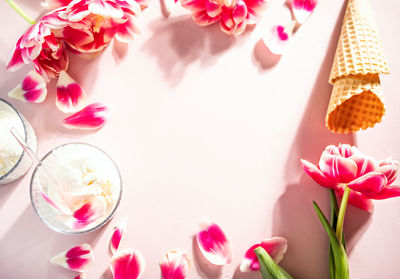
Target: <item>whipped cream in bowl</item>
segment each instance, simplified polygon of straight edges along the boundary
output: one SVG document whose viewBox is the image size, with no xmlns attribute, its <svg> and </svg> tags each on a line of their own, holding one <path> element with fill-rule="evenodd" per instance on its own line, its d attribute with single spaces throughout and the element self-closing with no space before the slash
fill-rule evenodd
<svg viewBox="0 0 400 279">
<path fill-rule="evenodd" d="M 101 227 L 111 219 L 119 204 L 122 192 L 122 186 L 120 174 L 118 168 L 109 156 L 99 148 L 85 143 L 69 143 L 55 148 L 42 158 L 40 164 L 33 173 L 31 181 L 31 201 L 36 212 L 42 221 L 50 228 L 58 232 L 66 234 L 81 234 L 93 231 Z M 52 173 L 50 178 L 47 173 Z M 56 187 L 52 181 L 56 181 Z"/>
<path fill-rule="evenodd" d="M 32 127 L 28 121 L 9 103 L 1 98 L 0 100 L 0 175 L 0 184 L 5 184 L 13 182 L 25 174 L 29 169 L 32 164 L 31 159 L 26 154 L 10 132 L 11 127 L 12 128 L 16 129 L 19 134 L 23 136 L 24 140 L 33 151 L 36 151 L 37 147 L 37 143 L 36 136 Z"/>
</svg>

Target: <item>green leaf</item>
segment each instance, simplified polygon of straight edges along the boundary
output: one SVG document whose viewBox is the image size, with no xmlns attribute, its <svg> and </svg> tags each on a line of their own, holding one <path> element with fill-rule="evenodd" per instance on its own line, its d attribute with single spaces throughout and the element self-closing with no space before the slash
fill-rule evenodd
<svg viewBox="0 0 400 279">
<path fill-rule="evenodd" d="M 276 263 L 266 251 L 261 247 L 257 247 L 254 251 L 256 254 L 258 258 L 260 265 L 260 270 L 262 274 L 263 279 L 293 279 L 293 277 Z"/>
<path fill-rule="evenodd" d="M 348 262 L 346 253 L 344 248 L 337 238 L 335 232 L 322 212 L 318 205 L 313 201 L 314 208 L 321 222 L 329 237 L 331 248 L 333 253 L 334 265 L 334 275 L 336 279 L 348 279 L 349 277 Z"/>
</svg>

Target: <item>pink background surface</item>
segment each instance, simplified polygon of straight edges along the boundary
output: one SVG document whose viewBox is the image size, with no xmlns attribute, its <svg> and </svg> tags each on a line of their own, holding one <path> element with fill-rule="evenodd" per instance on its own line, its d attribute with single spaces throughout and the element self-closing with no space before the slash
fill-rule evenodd
<svg viewBox="0 0 400 279">
<path fill-rule="evenodd" d="M 119 217 L 129 215 L 128 230 L 122 246 L 140 250 L 148 263 L 143 278 L 160 278 L 158 263 L 164 252 L 173 248 L 181 248 L 197 258 L 189 278 L 262 278 L 258 273 L 242 274 L 237 270 L 243 254 L 250 245 L 264 238 L 283 236 L 288 239 L 288 250 L 282 264 L 296 278 L 314 279 L 328 278 L 328 240 L 312 208 L 312 200 L 316 200 L 327 213 L 329 208 L 328 191 L 320 187 L 304 174 L 298 161 L 301 157 L 316 163 L 324 146 L 341 142 L 355 144 L 364 152 L 378 158 L 392 157 L 400 159 L 400 119 L 398 78 L 400 74 L 399 48 L 400 4 L 397 0 L 372 1 L 392 75 L 382 77 L 387 106 L 387 116 L 374 128 L 351 136 L 332 135 L 324 126 L 324 118 L 331 90 L 328 79 L 344 11 L 344 1 L 321 1 L 312 17 L 298 30 L 287 52 L 279 61 L 267 55 L 259 40 L 267 25 L 280 10 L 282 1 L 274 1 L 263 20 L 252 32 L 248 32 L 236 39 L 222 34 L 217 26 L 202 28 L 195 25 L 186 11 L 180 8 L 167 20 L 162 17 L 159 3 L 155 0 L 142 17 L 143 35 L 129 46 L 113 43 L 94 61 L 72 57 L 69 72 L 88 92 L 91 100 L 115 105 L 115 111 L 109 123 L 98 132 L 79 132 L 66 130 L 59 124 L 64 116 L 54 105 L 54 83 L 50 83 L 50 95 L 44 104 L 31 105 L 11 100 L 33 125 L 38 135 L 40 157 L 59 144 L 74 141 L 82 141 L 94 144 L 105 150 L 117 163 L 121 171 L 124 184 L 124 194 L 115 218 L 101 230 L 82 236 L 65 236 L 49 230 L 35 214 L 29 201 L 29 183 L 32 169 L 23 179 L 0 188 L 0 278 L 74 278 L 74 273 L 48 263 L 51 257 L 72 246 L 87 242 L 94 246 L 95 262 L 88 278 L 110 278 L 108 243 L 113 226 Z M 370 278 L 391 279 L 400 278 L 400 237 L 400 200 L 376 201 L 373 216 L 351 207 L 345 225 L 348 239 L 351 278 Z M 199 221 L 205 219 L 215 221 L 226 231 L 234 246 L 234 262 L 220 269 L 208 267 L 192 247 L 192 235 L 196 233 Z M 2 98 L 23 79 L 29 67 L 15 73 L 5 71 L 6 61 L 14 43 L 28 25 L 1 0 L 0 5 L 0 85 Z M 40 0 L 18 0 L 30 15 L 40 15 Z"/>
</svg>

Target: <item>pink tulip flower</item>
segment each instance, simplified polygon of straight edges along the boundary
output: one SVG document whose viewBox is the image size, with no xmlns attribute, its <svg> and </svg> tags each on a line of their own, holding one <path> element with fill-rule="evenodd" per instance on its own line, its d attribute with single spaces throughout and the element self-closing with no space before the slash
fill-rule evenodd
<svg viewBox="0 0 400 279">
<path fill-rule="evenodd" d="M 58 21 L 66 21 L 69 23 L 57 32 L 57 37 L 66 42 L 71 51 L 78 53 L 97 53 L 104 49 L 111 41 L 115 36 L 118 41 L 127 42 L 132 40 L 140 34 L 140 31 L 137 24 L 137 18 L 145 7 L 147 7 L 147 3 L 143 0 L 138 1 L 130 0 L 76 0 L 70 2 L 68 5 L 60 8 L 54 12 L 57 16 Z M 57 5 L 58 1 L 47 1 L 49 6 Z"/>
<path fill-rule="evenodd" d="M 349 199 L 349 203 L 361 209 L 371 212 L 373 211 L 373 205 L 371 199 L 380 200 L 400 196 L 400 186 L 390 185 L 394 182 L 398 175 L 400 164 L 398 161 L 389 159 L 381 161 L 378 161 L 371 157 L 363 154 L 355 147 L 347 144 L 340 144 L 337 147 L 332 145 L 326 147 L 320 158 L 319 165 L 317 166 L 305 160 L 301 160 L 302 166 L 305 172 L 319 184 L 324 187 L 334 189 L 337 196 L 342 196 L 346 186 L 351 189 Z"/>
<path fill-rule="evenodd" d="M 25 64 L 33 63 L 35 70 L 47 80 L 50 78 L 57 78 L 60 72 L 67 69 L 68 65 L 68 57 L 63 46 L 62 42 L 57 39 L 51 29 L 42 22 L 34 23 L 18 40 L 13 50 L 7 66 L 7 69 L 11 71 L 15 71 L 21 68 Z"/>
<path fill-rule="evenodd" d="M 262 12 L 267 8 L 268 0 L 182 0 L 181 5 L 185 8 L 191 11 L 192 17 L 197 24 L 201 26 L 207 26 L 219 21 L 221 30 L 227 34 L 232 35 L 239 35 L 244 31 L 247 25 L 256 23 L 260 19 Z"/>
</svg>

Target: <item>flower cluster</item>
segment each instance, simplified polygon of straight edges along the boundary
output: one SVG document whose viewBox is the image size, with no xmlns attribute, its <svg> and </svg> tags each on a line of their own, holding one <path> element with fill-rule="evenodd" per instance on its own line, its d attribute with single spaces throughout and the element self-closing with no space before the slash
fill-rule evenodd
<svg viewBox="0 0 400 279">
<path fill-rule="evenodd" d="M 36 22 L 18 39 L 8 63 L 7 70 L 14 71 L 20 69 L 23 65 L 33 63 L 34 71 L 30 71 L 22 83 L 9 93 L 9 96 L 28 102 L 43 102 L 47 96 L 46 84 L 51 78 L 58 79 L 57 90 L 57 107 L 62 111 L 67 113 L 76 112 L 83 108 L 86 98 L 86 94 L 80 87 L 66 72 L 69 60 L 67 50 L 73 53 L 84 54 L 93 57 L 107 47 L 113 38 L 123 42 L 129 42 L 139 35 L 140 31 L 137 25 L 137 17 L 141 15 L 142 10 L 148 6 L 146 0 L 62 0 L 46 0 L 45 6 L 53 9 Z M 87 126 L 98 128 L 89 121 L 79 127 Z"/>
<path fill-rule="evenodd" d="M 185 8 L 191 11 L 192 17 L 197 24 L 201 26 L 207 26 L 217 22 L 219 22 L 222 31 L 230 35 L 239 35 L 244 31 L 247 25 L 256 23 L 265 9 L 266 9 L 268 4 L 267 0 L 181 0 L 181 5 Z"/>
<path fill-rule="evenodd" d="M 261 19 L 262 15 L 269 5 L 269 0 L 181 0 L 181 6 L 191 11 L 192 17 L 196 24 L 203 26 L 207 26 L 218 22 L 222 31 L 229 35 L 240 35 L 245 30 L 247 25 L 254 25 Z M 311 14 L 317 5 L 317 0 L 291 0 L 290 5 L 295 21 L 276 24 L 267 32 L 267 36 L 264 40 L 273 53 L 278 54 L 282 54 L 282 50 L 291 36 L 294 27 L 294 23 L 303 24 Z M 169 14 L 171 11 L 172 7 L 177 0 L 163 0 Z"/>
</svg>

